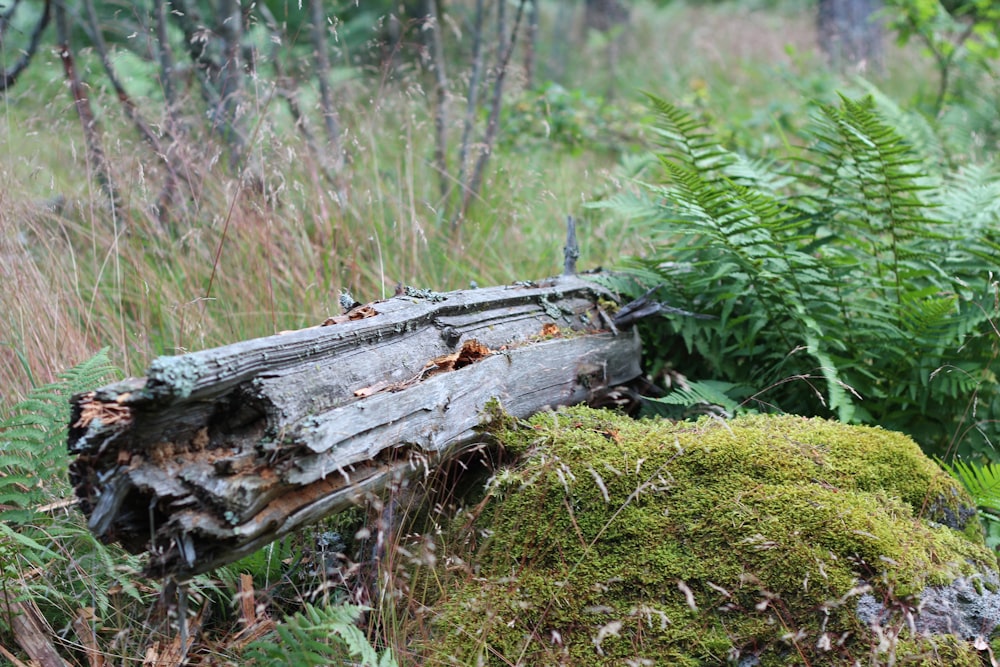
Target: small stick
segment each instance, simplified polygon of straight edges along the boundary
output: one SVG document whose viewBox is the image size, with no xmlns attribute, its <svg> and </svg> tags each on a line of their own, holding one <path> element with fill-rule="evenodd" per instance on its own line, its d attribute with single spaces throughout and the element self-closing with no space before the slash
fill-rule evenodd
<svg viewBox="0 0 1000 667">
<path fill-rule="evenodd" d="M 576 262 L 580 255 L 580 251 L 576 234 L 576 224 L 573 216 L 567 216 L 567 239 L 564 248 L 564 275 L 574 275 L 577 273 Z"/>
</svg>

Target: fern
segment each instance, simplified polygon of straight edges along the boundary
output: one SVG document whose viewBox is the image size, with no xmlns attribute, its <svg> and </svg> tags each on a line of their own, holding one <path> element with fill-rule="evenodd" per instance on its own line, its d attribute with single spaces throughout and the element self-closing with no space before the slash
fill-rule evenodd
<svg viewBox="0 0 1000 667">
<path fill-rule="evenodd" d="M 938 463 L 954 478 L 962 484 L 972 498 L 979 510 L 979 514 L 984 530 L 987 545 L 994 549 L 1000 548 L 1000 465 L 970 463 L 956 458 L 951 465 L 939 459 Z"/>
<path fill-rule="evenodd" d="M 276 638 L 267 638 L 253 642 L 248 646 L 247 656 L 258 664 L 267 665 L 294 665 L 306 667 L 317 667 L 335 664 L 348 664 L 348 658 L 358 658 L 364 667 L 396 667 L 397 663 L 391 651 L 387 649 L 380 654 L 372 647 L 364 633 L 355 624 L 366 608 L 350 605 L 333 605 L 319 608 L 307 603 L 302 611 L 287 618 L 275 628 Z"/>
<path fill-rule="evenodd" d="M 108 360 L 107 351 L 103 350 L 92 358 L 59 375 L 59 381 L 35 388 L 26 399 L 9 408 L 0 423 L 0 526 L 0 584 L 8 594 L 32 602 L 50 627 L 67 628 L 80 621 L 81 607 L 88 607 L 101 620 L 120 613 L 128 599 L 146 606 L 152 593 L 148 585 L 141 586 L 127 574 L 139 570 L 138 558 L 124 553 L 120 548 L 101 544 L 86 527 L 80 513 L 62 508 L 68 494 L 66 438 L 69 416 L 68 396 L 101 384 L 118 373 Z M 120 615 L 113 623 L 119 623 L 124 619 Z"/>
<path fill-rule="evenodd" d="M 973 414 L 974 429 L 965 421 L 977 405 L 983 417 L 1000 399 L 994 364 L 1000 342 L 994 324 L 1000 321 L 995 282 L 1000 270 L 997 206 L 990 201 L 1000 179 L 990 168 L 950 172 L 941 164 L 926 125 L 913 119 L 900 133 L 870 97 L 856 100 L 841 96 L 840 105 L 817 106 L 806 148 L 779 162 L 746 157 L 724 148 L 700 120 L 662 100 L 652 98 L 663 146 L 658 152 L 660 173 L 635 182 L 645 193 L 641 225 L 648 225 L 656 250 L 628 262 L 625 275 L 604 279 L 607 286 L 634 297 L 657 285 L 656 297 L 686 310 L 714 315 L 714 319 L 675 318 L 642 324 L 652 370 L 671 364 L 688 377 L 753 388 L 753 408 L 832 416 L 848 422 L 874 423 L 908 432 L 931 451 L 943 452 L 959 433 L 963 452 L 979 451 L 1000 459 L 991 444 L 1000 441 L 998 424 Z"/>
<path fill-rule="evenodd" d="M 954 459 L 952 465 L 938 459 L 939 464 L 953 477 L 960 482 L 972 497 L 977 506 L 988 512 L 992 520 L 1000 522 L 1000 465 L 994 464 L 981 465 L 969 463 L 960 459 Z"/>
<path fill-rule="evenodd" d="M 52 498 L 63 496 L 69 491 L 66 473 L 67 455 L 65 446 L 67 425 L 70 415 L 68 399 L 71 395 L 98 386 L 116 372 L 104 349 L 88 360 L 60 374 L 58 381 L 35 388 L 27 397 L 12 407 L 0 422 L 0 504 L 4 509 L 0 514 L 0 520 L 22 523 L 29 521 L 34 515 L 34 508 Z"/>
<path fill-rule="evenodd" d="M 738 386 L 731 383 L 709 380 L 697 382 L 689 382 L 674 389 L 664 397 L 649 399 L 657 402 L 696 410 L 703 406 L 717 406 L 723 410 L 727 416 L 732 416 L 739 410 L 740 404 L 730 394 L 734 389 L 739 390 Z"/>
</svg>

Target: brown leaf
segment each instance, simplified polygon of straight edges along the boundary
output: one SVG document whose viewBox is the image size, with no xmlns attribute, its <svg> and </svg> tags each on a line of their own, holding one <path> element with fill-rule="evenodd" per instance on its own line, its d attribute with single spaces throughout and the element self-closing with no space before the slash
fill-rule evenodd
<svg viewBox="0 0 1000 667">
<path fill-rule="evenodd" d="M 428 375 L 455 370 L 467 366 L 491 355 L 493 351 L 478 341 L 470 338 L 464 342 L 462 347 L 458 351 L 432 359 L 425 367 L 428 371 Z"/>
<path fill-rule="evenodd" d="M 351 321 L 373 317 L 379 314 L 375 309 L 372 304 L 365 304 L 354 308 L 344 314 L 326 318 L 320 326 L 327 326 L 339 324 Z"/>
</svg>

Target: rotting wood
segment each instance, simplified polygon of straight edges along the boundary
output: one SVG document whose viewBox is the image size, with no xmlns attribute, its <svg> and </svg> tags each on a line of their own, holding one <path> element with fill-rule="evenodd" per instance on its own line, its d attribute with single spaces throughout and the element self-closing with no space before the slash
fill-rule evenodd
<svg viewBox="0 0 1000 667">
<path fill-rule="evenodd" d="M 599 285 L 574 275 L 544 281 L 440 294 L 408 288 L 392 299 L 356 308 L 357 317 L 334 317 L 331 324 L 184 355 L 155 359 L 144 378 L 133 378 L 73 397 L 70 433 L 71 477 L 91 529 L 103 539 L 120 541 L 131 552 L 149 551 L 147 575 L 185 578 L 237 559 L 302 526 L 352 505 L 361 495 L 399 477 L 416 475 L 482 439 L 478 432 L 487 405 L 494 400 L 513 416 L 524 417 L 548 407 L 584 402 L 606 389 L 639 376 L 640 340 L 632 329 L 611 332 L 598 300 L 614 298 Z"/>
</svg>

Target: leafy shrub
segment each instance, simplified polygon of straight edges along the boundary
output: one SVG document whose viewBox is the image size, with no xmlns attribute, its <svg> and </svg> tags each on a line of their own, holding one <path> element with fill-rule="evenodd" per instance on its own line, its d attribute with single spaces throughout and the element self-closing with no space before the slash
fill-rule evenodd
<svg viewBox="0 0 1000 667">
<path fill-rule="evenodd" d="M 502 142 L 507 146 L 527 150 L 543 145 L 557 144 L 572 150 L 582 150 L 618 152 L 623 145 L 634 143 L 638 132 L 635 110 L 622 108 L 621 104 L 609 105 L 602 97 L 589 94 L 579 89 L 570 90 L 550 81 L 540 89 L 525 91 L 506 112 Z"/>
<path fill-rule="evenodd" d="M 1000 427 L 989 417 L 1000 413 L 1000 389 L 996 377 L 1000 314 L 1000 246 L 997 227 L 1000 178 L 992 168 L 949 169 L 930 158 L 920 142 L 907 138 L 881 115 L 870 97 L 856 101 L 843 97 L 839 106 L 820 105 L 808 131 L 811 146 L 780 164 L 744 156 L 725 148 L 698 119 L 659 98 L 651 98 L 660 142 L 654 175 L 642 165 L 635 174 L 639 192 L 620 195 L 603 204 L 647 224 L 653 250 L 631 261 L 628 272 L 608 281 L 612 288 L 636 297 L 656 285 L 655 297 L 689 311 L 711 315 L 712 319 L 674 317 L 644 324 L 651 373 L 673 368 L 693 378 L 725 382 L 725 393 L 744 409 L 834 416 L 847 423 L 877 424 L 911 434 L 928 451 L 944 455 L 955 447 L 995 459 Z"/>
</svg>

